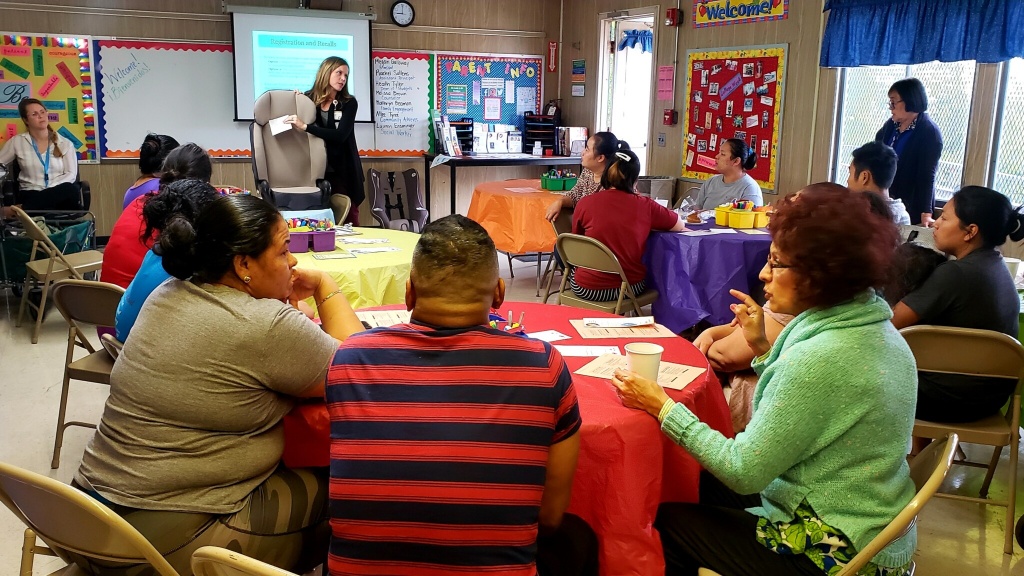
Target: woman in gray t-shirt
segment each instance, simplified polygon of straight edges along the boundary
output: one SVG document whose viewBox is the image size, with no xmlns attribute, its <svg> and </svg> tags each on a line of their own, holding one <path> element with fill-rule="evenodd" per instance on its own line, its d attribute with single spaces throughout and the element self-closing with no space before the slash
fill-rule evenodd
<svg viewBox="0 0 1024 576">
<path fill-rule="evenodd" d="M 328 545 L 327 472 L 281 467 L 283 444 L 282 418 L 302 397 L 323 399 L 326 374 L 340 341 L 363 328 L 333 279 L 323 272 L 295 269 L 296 260 L 288 250 L 289 231 L 278 210 L 257 196 L 222 196 L 205 207 L 193 222 L 179 216 L 170 219 L 153 248 L 172 277 L 150 294 L 111 373 L 110 392 L 98 429 L 88 445 L 73 483 L 120 515 L 146 536 L 180 574 L 190 574 L 189 554 L 202 545 L 238 546 L 242 553 L 302 573 L 324 559 Z M 78 564 L 100 575 L 134 575 L 132 569 L 73 557 Z M 322 329 L 288 303 L 313 297 L 322 323 Z"/>
<path fill-rule="evenodd" d="M 733 200 L 748 200 L 754 202 L 755 206 L 763 206 L 762 192 L 756 181 L 745 172 L 756 167 L 757 157 L 756 151 L 750 148 L 745 141 L 733 138 L 723 141 L 716 159 L 716 170 L 720 173 L 701 184 L 695 203 L 699 210 L 709 210 Z"/>
</svg>

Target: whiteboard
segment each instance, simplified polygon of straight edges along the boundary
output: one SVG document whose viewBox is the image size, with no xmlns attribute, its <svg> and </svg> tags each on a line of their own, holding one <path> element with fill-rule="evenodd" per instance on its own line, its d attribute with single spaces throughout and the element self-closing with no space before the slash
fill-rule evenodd
<svg viewBox="0 0 1024 576">
<path fill-rule="evenodd" d="M 231 48 L 225 44 L 105 40 L 95 40 L 94 45 L 97 85 L 97 105 L 102 156 L 106 158 L 135 158 L 146 134 L 151 132 L 171 136 L 181 143 L 193 142 L 208 150 L 212 157 L 250 156 L 249 122 L 234 122 L 234 95 Z"/>
</svg>

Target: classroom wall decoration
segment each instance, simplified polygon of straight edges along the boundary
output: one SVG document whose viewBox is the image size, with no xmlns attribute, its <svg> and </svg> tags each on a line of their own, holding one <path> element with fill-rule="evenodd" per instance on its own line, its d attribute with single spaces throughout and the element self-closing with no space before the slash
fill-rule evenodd
<svg viewBox="0 0 1024 576">
<path fill-rule="evenodd" d="M 92 69 L 89 37 L 40 36 L 4 33 L 0 45 L 0 146 L 25 128 L 16 108 L 23 98 L 31 97 L 41 100 L 47 108 L 51 127 L 75 145 L 79 162 L 98 162 L 93 95 Z"/>
<path fill-rule="evenodd" d="M 783 102 L 787 44 L 760 47 L 736 48 L 705 51 L 694 50 L 687 53 L 686 84 L 686 110 L 684 128 L 685 135 L 682 177 L 704 180 L 716 173 L 716 156 L 724 140 L 734 138 L 744 140 L 758 155 L 757 165 L 747 173 L 764 189 L 774 190 L 776 186 L 776 167 Z"/>
<path fill-rule="evenodd" d="M 441 114 L 447 114 L 451 120 L 470 116 L 477 122 L 499 123 L 513 125 L 523 130 L 523 116 L 524 112 L 539 113 L 542 94 L 542 74 L 543 58 L 539 56 L 495 56 L 460 54 L 436 54 L 436 93 Z"/>
<path fill-rule="evenodd" d="M 250 155 L 249 122 L 234 122 L 232 58 L 231 48 L 229 44 L 106 40 L 94 41 L 99 131 L 103 158 L 137 158 L 142 141 L 148 132 L 170 135 L 181 143 L 194 142 L 206 149 L 213 157 L 242 157 Z"/>
<path fill-rule="evenodd" d="M 694 28 L 717 26 L 754 22 L 781 20 L 788 19 L 788 8 L 789 0 L 694 0 L 693 19 Z"/>
<path fill-rule="evenodd" d="M 429 112 L 435 105 L 433 84 L 434 68 L 434 55 L 429 53 L 382 51 L 375 50 L 371 55 L 374 69 L 373 86 L 375 124 L 375 150 L 360 150 L 362 154 L 374 156 L 417 156 L 429 151 L 431 130 Z M 357 140 L 362 149 L 364 145 L 363 140 Z"/>
</svg>

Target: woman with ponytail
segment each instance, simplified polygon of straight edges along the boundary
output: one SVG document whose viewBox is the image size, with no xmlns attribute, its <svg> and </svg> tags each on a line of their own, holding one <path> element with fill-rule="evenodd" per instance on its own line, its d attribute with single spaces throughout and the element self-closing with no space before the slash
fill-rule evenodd
<svg viewBox="0 0 1024 576">
<path fill-rule="evenodd" d="M 135 199 L 148 193 L 157 191 L 160 184 L 160 175 L 162 164 L 170 152 L 180 145 L 172 136 L 154 134 L 150 133 L 146 135 L 140 148 L 139 157 L 139 166 L 141 174 L 133 184 L 126 192 L 123 203 L 123 209 L 128 207 Z"/>
<path fill-rule="evenodd" d="M 48 111 L 39 99 L 25 98 L 18 103 L 18 112 L 28 131 L 10 138 L 0 151 L 0 163 L 9 164 L 16 159 L 19 167 L 19 188 L 15 203 L 25 210 L 81 210 L 81 191 L 77 182 L 78 174 L 76 150 L 73 143 L 53 130 L 49 123 Z"/>
<path fill-rule="evenodd" d="M 756 152 L 746 144 L 744 140 L 732 138 L 723 141 L 716 159 L 716 170 L 720 173 L 702 183 L 695 202 L 700 210 L 707 210 L 735 200 L 748 200 L 754 202 L 755 206 L 763 205 L 762 192 L 756 181 L 746 173 L 756 166 L 757 158 Z"/>
<path fill-rule="evenodd" d="M 615 153 L 631 149 L 628 143 L 618 139 L 612 132 L 598 132 L 589 138 L 581 157 L 582 170 L 576 183 L 570 191 L 548 206 L 546 217 L 549 221 L 554 222 L 563 208 L 570 209 L 576 206 L 581 199 L 594 193 L 601 189 L 601 180 L 606 169 L 612 165 L 616 159 Z"/>
<path fill-rule="evenodd" d="M 632 151 L 625 149 L 614 153 L 609 167 L 601 177 L 600 190 L 580 200 L 574 213 L 572 227 L 573 233 L 588 236 L 605 244 L 617 257 L 634 292 L 639 293 L 645 289 L 646 268 L 641 261 L 648 236 L 651 230 L 670 231 L 682 231 L 687 229 L 676 213 L 635 192 L 635 186 L 640 170 L 639 158 Z M 617 300 L 621 281 L 618 275 L 578 268 L 572 271 L 569 280 L 573 292 L 579 297 L 596 301 Z"/>
<path fill-rule="evenodd" d="M 302 398 L 323 398 L 327 372 L 340 342 L 363 327 L 331 276 L 318 271 L 298 269 L 288 247 L 289 235 L 285 221 L 274 206 L 251 195 L 219 196 L 193 220 L 173 215 L 160 233 L 155 249 L 172 278 L 152 292 L 110 375 L 110 392 L 100 424 L 88 445 L 73 485 L 109 506 L 154 544 L 179 574 L 190 574 L 190 556 L 200 545 L 224 546 L 293 572 L 304 573 L 325 560 L 329 543 L 327 469 L 290 469 L 280 464 L 283 448 L 282 417 Z M 73 557 L 90 574 L 106 575 L 133 573 L 124 566 Z M 290 304 L 311 297 L 316 303 L 322 324 L 318 327 Z"/>
<path fill-rule="evenodd" d="M 959 191 L 946 203 L 934 225 L 935 248 L 956 259 L 939 265 L 922 286 L 906 295 L 894 308 L 893 324 L 898 328 L 919 324 L 949 326 L 997 331 L 1014 337 L 1018 336 L 1020 302 L 1014 283 L 997 248 L 1009 239 L 1016 241 L 1024 239 L 1024 219 L 1003 194 L 982 186 L 967 186 Z M 1014 390 L 1017 379 L 997 379 L 923 372 L 919 376 L 917 418 L 951 423 L 973 421 L 996 413 Z"/>
</svg>

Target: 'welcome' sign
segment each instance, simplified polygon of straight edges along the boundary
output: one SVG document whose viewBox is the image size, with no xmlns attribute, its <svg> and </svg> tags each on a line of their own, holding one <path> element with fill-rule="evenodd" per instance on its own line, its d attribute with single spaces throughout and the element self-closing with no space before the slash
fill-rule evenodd
<svg viewBox="0 0 1024 576">
<path fill-rule="evenodd" d="M 788 18 L 788 8 L 789 0 L 694 0 L 693 22 L 695 28 L 764 21 L 781 20 Z"/>
</svg>

